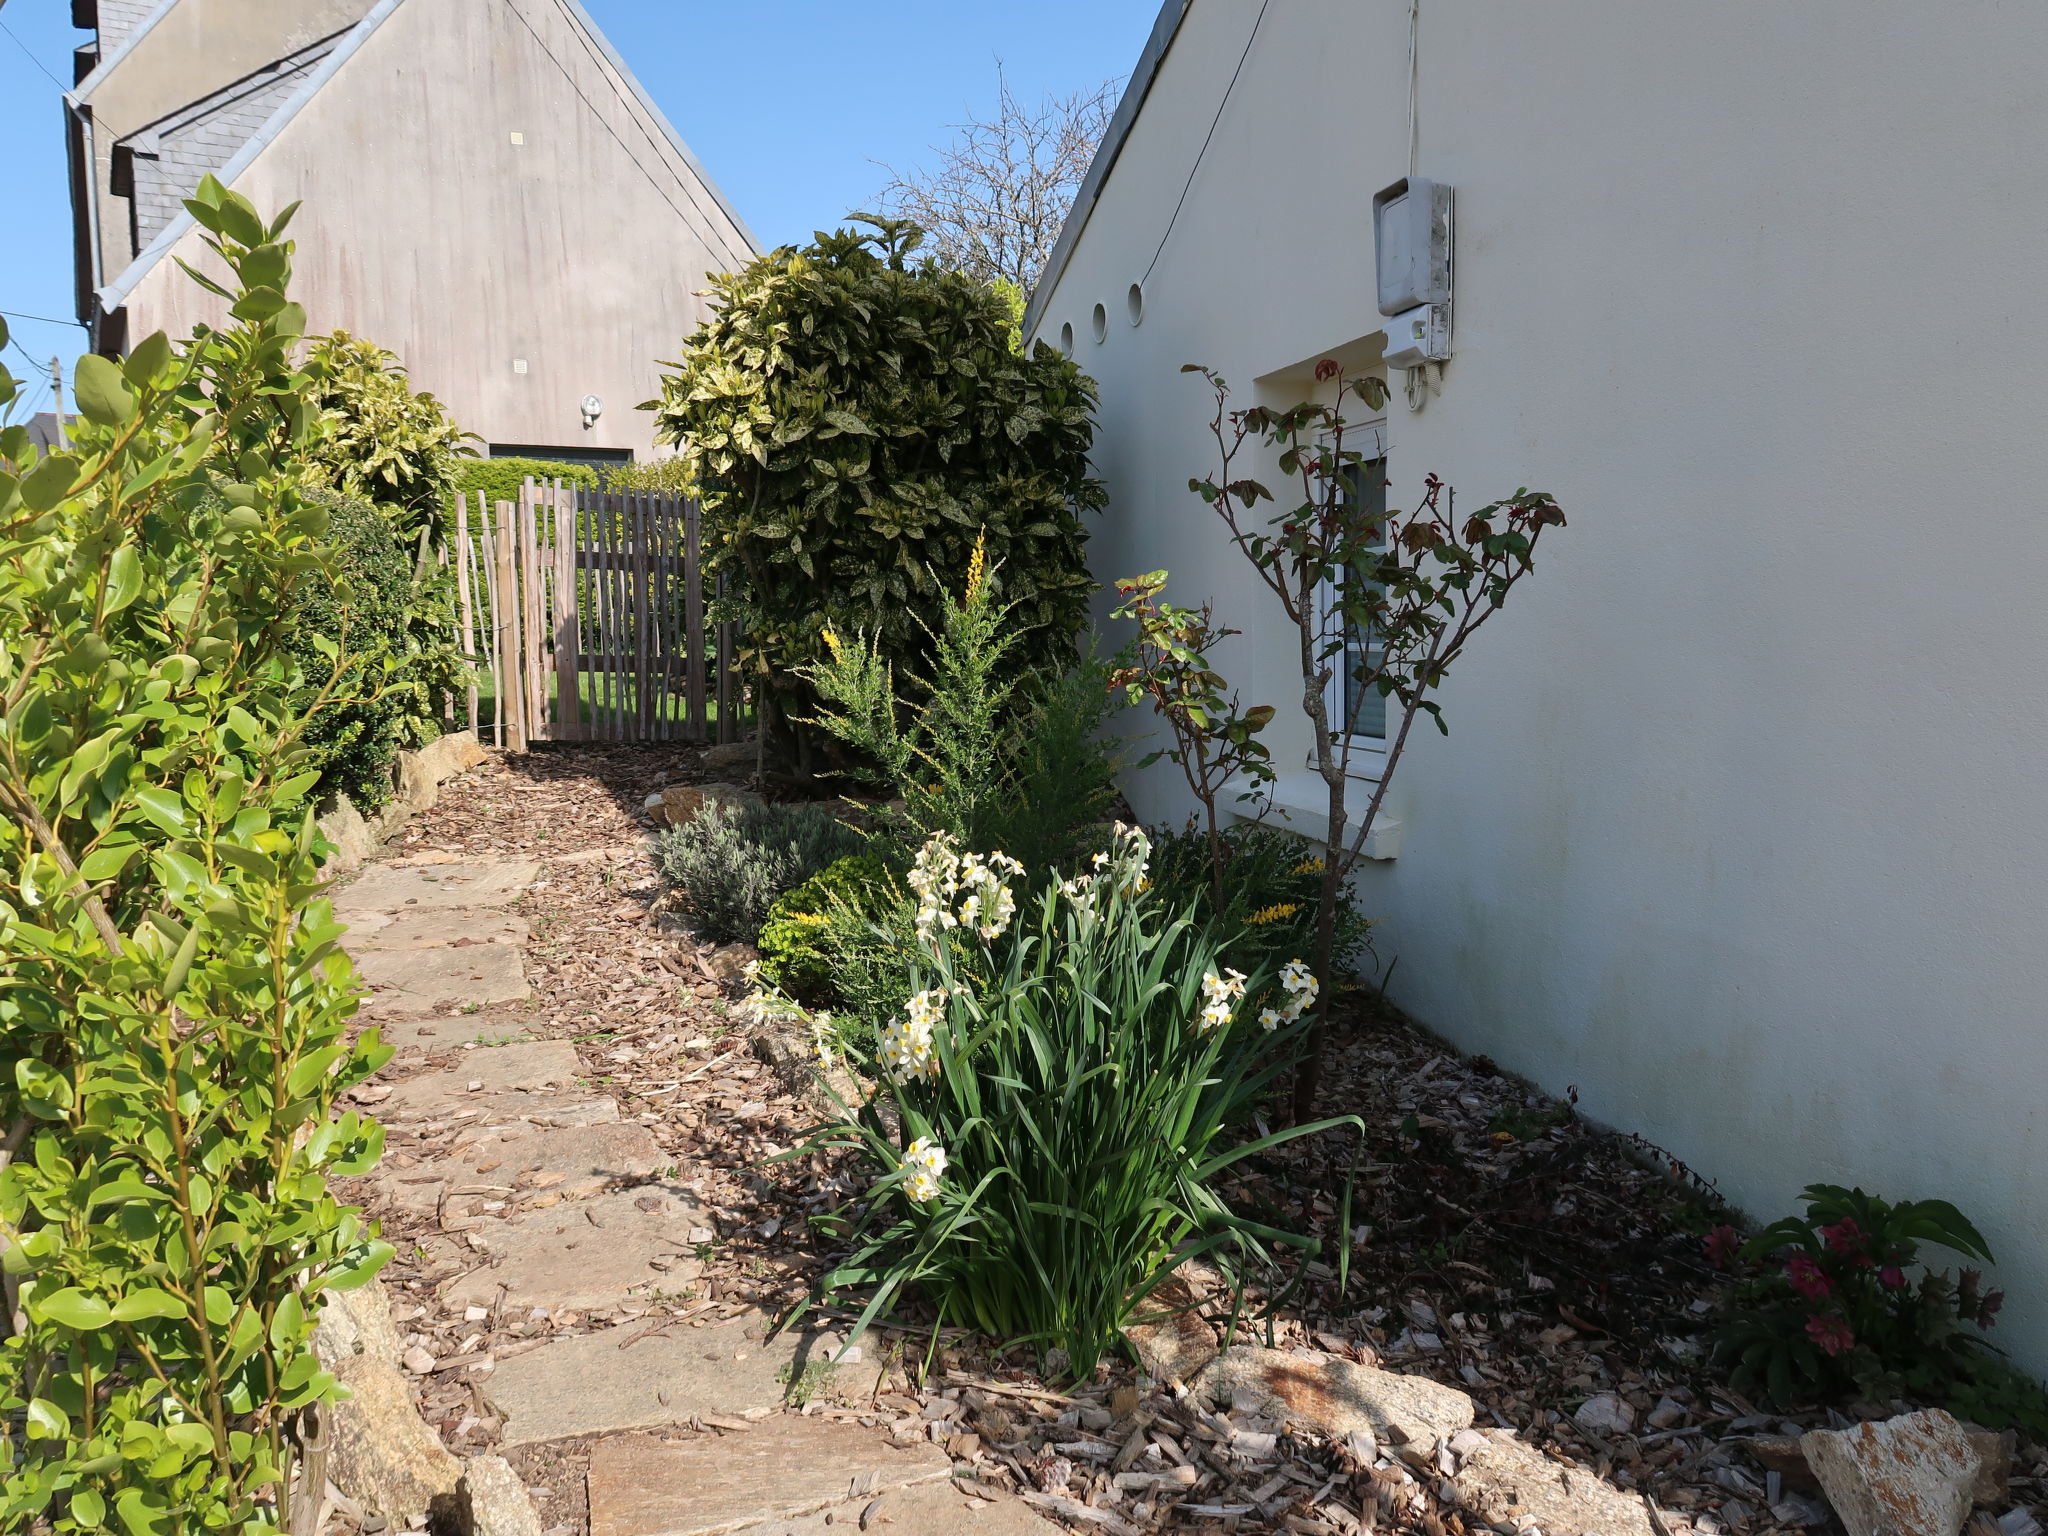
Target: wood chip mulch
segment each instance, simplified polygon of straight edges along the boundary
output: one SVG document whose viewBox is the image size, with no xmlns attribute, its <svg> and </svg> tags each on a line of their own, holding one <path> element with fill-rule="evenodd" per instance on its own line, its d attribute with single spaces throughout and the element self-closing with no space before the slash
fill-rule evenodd
<svg viewBox="0 0 2048 1536">
<path fill-rule="evenodd" d="M 1246 1214 L 1331 1237 L 1272 1326 L 1272 1342 L 1436 1378 L 1474 1397 L 1481 1427 L 1498 1426 L 1659 1506 L 1681 1531 L 1767 1534 L 1835 1528 L 1824 1504 L 1766 1469 L 1743 1449 L 1751 1436 L 1799 1433 L 1826 1418 L 1789 1419 L 1733 1394 L 1706 1368 L 1703 1341 L 1714 1275 L 1701 1260 L 1700 1234 L 1721 1215 L 1712 1188 L 1648 1144 L 1602 1131 L 1480 1058 L 1464 1058 L 1365 993 L 1346 996 L 1318 1113 L 1358 1113 L 1368 1134 L 1330 1133 L 1244 1165 L 1228 1197 Z M 645 796 L 668 784 L 710 779 L 690 747 L 549 746 L 521 756 L 494 755 L 406 828 L 398 854 L 525 854 L 545 861 L 541 880 L 517 910 L 533 925 L 531 1033 L 570 1040 L 624 1117 L 646 1125 L 716 1215 L 705 1276 L 682 1295 L 544 1319 L 444 1315 L 432 1289 L 477 1261 L 468 1249 L 383 1212 L 401 1253 L 386 1273 L 402 1331 L 437 1357 L 507 1356 L 559 1336 L 666 1311 L 711 1320 L 796 1303 L 828 1257 L 808 1224 L 853 1187 L 821 1158 L 770 1164 L 816 1121 L 800 1087 L 755 1057 L 735 969 L 666 908 L 646 855 Z M 1450 1466 L 1417 1468 L 1199 1405 L 1117 1363 L 1077 1390 L 1051 1392 L 1023 1357 L 949 1331 L 927 1379 L 887 1362 L 922 1359 L 930 1335 L 874 1336 L 867 1359 L 884 1362 L 859 1400 L 809 1407 L 944 1445 L 993 1498 L 1016 1494 L 1075 1531 L 1396 1532 L 1442 1536 L 1481 1529 L 1441 1494 Z M 425 1386 L 422 1410 L 459 1454 L 488 1449 L 498 1429 L 481 1382 L 456 1371 Z M 557 1536 L 583 1536 L 581 1450 L 571 1442 L 515 1456 Z M 2048 1456 L 2028 1447 L 2014 1467 L 2015 1503 L 2048 1496 Z M 1343 1186 L 1356 1170 L 1343 1295 L 1333 1263 Z"/>
</svg>

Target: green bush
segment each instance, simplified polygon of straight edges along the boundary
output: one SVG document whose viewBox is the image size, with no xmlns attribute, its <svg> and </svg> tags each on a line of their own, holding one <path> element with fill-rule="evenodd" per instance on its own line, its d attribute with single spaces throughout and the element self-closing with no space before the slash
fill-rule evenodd
<svg viewBox="0 0 2048 1536">
<path fill-rule="evenodd" d="M 643 492 L 686 497 L 695 495 L 695 483 L 687 461 L 679 457 L 665 457 L 611 466 L 604 471 L 604 490 L 615 492 Z"/>
<path fill-rule="evenodd" d="M 324 649 L 333 645 L 347 661 L 343 678 L 309 722 L 303 741 L 317 754 L 323 796 L 344 792 L 365 812 L 387 803 L 392 791 L 391 769 L 399 750 L 429 741 L 442 729 L 445 697 L 465 680 L 448 584 L 439 567 L 403 542 L 384 510 L 361 499 L 315 492 L 308 499 L 327 508 L 332 564 L 308 573 L 295 590 L 289 645 L 293 657 L 310 676 L 319 670 Z"/>
<path fill-rule="evenodd" d="M 861 833 L 816 806 L 768 804 L 738 807 L 716 801 L 705 804 L 693 820 L 666 831 L 655 843 L 655 860 L 662 879 L 682 892 L 688 905 L 701 919 L 707 937 L 720 941 L 755 941 L 776 899 L 835 861 L 862 850 L 866 841 Z"/>
<path fill-rule="evenodd" d="M 493 507 L 499 501 L 517 501 L 525 479 L 530 477 L 541 483 L 561 480 L 573 488 L 596 490 L 601 482 L 598 466 L 585 463 L 514 457 L 474 459 L 460 466 L 453 479 L 452 489 L 470 500 L 474 524 L 474 500 L 479 491 Z"/>
<path fill-rule="evenodd" d="M 1095 388 L 1072 362 L 1042 343 L 1027 358 L 1009 345 L 1010 305 L 988 283 L 912 259 L 923 233 L 903 221 L 863 220 L 874 232 L 837 231 L 800 250 L 785 246 L 734 273 L 712 278 L 712 318 L 688 340 L 656 403 L 662 440 L 675 443 L 699 483 L 712 566 L 733 576 L 749 667 L 764 696 L 770 751 L 807 775 L 826 767 L 824 748 L 802 724 L 812 709 L 798 669 L 824 660 L 824 631 L 875 633 L 886 664 L 920 664 L 947 599 L 936 574 L 960 571 L 982 538 L 1020 637 L 1008 664 L 1020 670 L 1068 665 L 1093 585 L 1086 568 L 1081 514 L 1104 506 L 1104 489 L 1088 473 Z"/>
<path fill-rule="evenodd" d="M 1318 847 L 1296 834 L 1269 825 L 1240 823 L 1218 830 L 1225 871 L 1225 907 L 1216 910 L 1208 830 L 1192 822 L 1180 829 L 1154 829 L 1152 877 L 1163 901 L 1172 907 L 1193 909 L 1215 925 L 1230 963 L 1247 970 L 1313 952 L 1322 867 Z M 1356 969 L 1370 942 L 1370 922 L 1358 914 L 1349 889 L 1342 892 L 1333 958 L 1337 975 Z"/>
<path fill-rule="evenodd" d="M 1744 1244 L 1732 1227 L 1717 1227 L 1707 1238 L 1708 1256 L 1735 1274 L 1726 1315 L 1717 1332 L 1716 1353 L 1739 1390 L 1758 1390 L 1783 1407 L 1809 1402 L 1883 1401 L 1903 1395 L 1940 1403 L 1995 1427 L 2018 1423 L 2036 1434 L 2048 1429 L 2048 1394 L 2004 1367 L 1980 1331 L 1991 1327 L 2004 1299 L 2002 1291 L 1985 1291 L 1979 1271 L 1918 1270 L 1921 1243 L 1933 1244 L 1987 1263 L 1992 1257 L 1983 1237 L 1954 1205 L 1937 1199 L 1894 1204 L 1856 1189 L 1816 1184 L 1803 1191 L 1807 1214 L 1775 1222 Z"/>
<path fill-rule="evenodd" d="M 892 906 L 904 904 L 905 895 L 880 858 L 868 852 L 839 859 L 779 897 L 771 906 L 759 937 L 761 977 L 791 999 L 814 1007 L 840 1003 L 840 984 L 854 958 L 875 936 L 876 923 Z"/>
<path fill-rule="evenodd" d="M 1238 1218 L 1210 1187 L 1231 1166 L 1292 1138 L 1359 1121 L 1348 1116 L 1233 1145 L 1230 1130 L 1297 1054 L 1305 1021 L 1305 971 L 1243 977 L 1225 968 L 1204 925 L 1145 894 L 1145 839 L 1121 828 L 1103 870 L 1045 888 L 1013 932 L 1012 863 L 975 859 L 941 836 L 926 847 L 910 877 L 921 898 L 910 1001 L 873 1043 L 889 1077 L 873 1098 L 821 1136 L 819 1144 L 857 1148 L 875 1181 L 840 1217 L 852 1251 L 822 1282 L 821 1295 L 868 1292 L 857 1332 L 917 1287 L 941 1321 L 1064 1352 L 1069 1374 L 1084 1381 L 1175 1264 L 1200 1254 L 1228 1267 L 1264 1263 L 1276 1241 L 1312 1254 L 1317 1243 Z"/>
<path fill-rule="evenodd" d="M 422 529 L 438 528 L 440 512 L 462 466 L 474 460 L 473 435 L 462 431 L 432 394 L 412 390 L 407 372 L 396 356 L 376 344 L 338 331 L 313 343 L 305 363 L 309 384 L 305 400 L 317 415 L 318 431 L 302 455 L 314 483 L 393 508 L 402 538 L 415 538 Z"/>
<path fill-rule="evenodd" d="M 70 448 L 39 456 L 20 425 L 0 437 L 0 1018 L 0 1123 L 10 1128 L 0 1166 L 0 1317 L 23 1319 L 0 1343 L 0 1530 L 257 1533 L 309 1527 L 292 1494 L 292 1468 L 340 1391 L 310 1345 L 325 1291 L 363 1284 L 391 1254 L 328 1184 L 376 1163 L 382 1132 L 339 1101 L 390 1056 L 373 1029 L 350 1041 L 356 982 L 322 891 L 300 673 L 287 645 L 297 584 L 326 565 L 327 508 L 302 498 L 310 379 L 292 366 L 305 315 L 284 297 L 292 246 L 209 175 L 186 205 L 235 280 L 232 323 L 179 346 L 156 333 L 121 362 L 79 358 Z M 0 415 L 19 391 L 0 370 Z M 330 680 L 346 658 L 322 657 Z"/>
</svg>

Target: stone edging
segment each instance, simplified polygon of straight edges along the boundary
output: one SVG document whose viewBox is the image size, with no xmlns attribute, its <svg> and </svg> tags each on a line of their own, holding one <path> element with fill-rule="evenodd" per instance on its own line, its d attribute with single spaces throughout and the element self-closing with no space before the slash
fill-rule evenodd
<svg viewBox="0 0 2048 1536">
<path fill-rule="evenodd" d="M 338 795 L 336 807 L 318 819 L 318 829 L 337 850 L 322 868 L 329 877 L 349 874 L 360 868 L 413 815 L 437 803 L 440 785 L 486 760 L 487 754 L 473 731 L 450 732 L 416 751 L 400 751 L 394 768 L 394 796 L 384 807 L 366 817 L 345 794 Z"/>
</svg>

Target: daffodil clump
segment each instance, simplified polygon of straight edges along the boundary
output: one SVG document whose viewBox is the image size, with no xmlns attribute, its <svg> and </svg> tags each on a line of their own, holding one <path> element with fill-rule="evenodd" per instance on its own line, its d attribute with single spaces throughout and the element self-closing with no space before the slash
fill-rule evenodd
<svg viewBox="0 0 2048 1536">
<path fill-rule="evenodd" d="M 1261 1012 L 1259 1022 L 1266 1031 L 1272 1032 L 1299 1019 L 1314 1001 L 1319 991 L 1319 983 L 1305 962 L 1297 958 L 1289 961 L 1280 971 L 1279 982 L 1286 999 L 1279 1009 L 1269 1008 Z"/>
<path fill-rule="evenodd" d="M 916 924 L 919 937 L 929 942 L 936 935 L 959 927 L 973 931 L 985 941 L 994 941 L 1008 929 L 1016 911 L 1015 897 L 1006 880 L 1023 876 L 1023 865 L 998 851 L 985 857 L 962 851 L 953 835 L 941 832 L 931 837 L 920 851 L 908 879 L 918 901 Z"/>
<path fill-rule="evenodd" d="M 884 1031 L 880 1046 L 881 1061 L 896 1080 L 902 1082 L 921 1077 L 936 1077 L 941 1067 L 933 1044 L 935 1028 L 944 1021 L 948 989 L 937 988 L 920 991 L 909 999 L 901 1016 L 891 1020 Z"/>
<path fill-rule="evenodd" d="M 1059 890 L 1084 920 L 1095 915 L 1098 901 L 1108 894 L 1134 898 L 1149 888 L 1150 838 L 1138 827 L 1119 822 L 1114 825 L 1110 849 L 1094 854 L 1090 872 L 1061 880 Z"/>
<path fill-rule="evenodd" d="M 945 1149 L 930 1137 L 922 1136 L 913 1141 L 904 1155 L 903 1164 L 905 1171 L 904 1188 L 907 1199 L 916 1204 L 926 1204 L 938 1199 L 948 1160 Z"/>
<path fill-rule="evenodd" d="M 916 859 L 919 943 L 905 946 L 917 992 L 878 1032 L 876 1101 L 854 1107 L 820 1142 L 862 1150 L 867 1188 L 837 1215 L 848 1252 L 817 1298 L 862 1292 L 861 1327 L 888 1313 L 913 1286 L 942 1323 L 1063 1352 L 1070 1372 L 1085 1380 L 1166 1274 L 1192 1250 L 1236 1273 L 1272 1267 L 1275 1244 L 1311 1254 L 1317 1243 L 1238 1216 L 1215 1188 L 1243 1158 L 1339 1123 L 1327 1121 L 1248 1139 L 1241 1132 L 1298 1056 L 1316 984 L 1305 965 L 1231 967 L 1225 929 L 1149 886 L 1152 843 L 1138 828 L 1118 826 L 1107 849 L 1079 874 L 1037 882 L 1036 895 L 1013 907 L 1007 882 L 1021 872 L 1010 859 L 973 857 L 949 836 L 933 836 Z M 1284 995 L 1264 1033 L 1246 1026 L 1257 1000 Z"/>
<path fill-rule="evenodd" d="M 1204 973 L 1201 984 L 1202 1006 L 1197 1018 L 1197 1026 L 1204 1034 L 1227 1026 L 1231 1021 L 1237 1001 L 1242 998 L 1248 981 L 1243 972 L 1226 968 L 1221 977 L 1213 972 Z"/>
</svg>

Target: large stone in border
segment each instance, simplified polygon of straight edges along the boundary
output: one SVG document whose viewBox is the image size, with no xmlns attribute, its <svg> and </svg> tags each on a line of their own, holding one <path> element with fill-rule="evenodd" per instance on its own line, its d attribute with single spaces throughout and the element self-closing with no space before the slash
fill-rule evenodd
<svg viewBox="0 0 2048 1536">
<path fill-rule="evenodd" d="M 542 1526 L 532 1500 L 521 1480 L 502 1456 L 489 1455 L 470 1458 L 464 1465 L 462 1480 L 456 1496 L 454 1512 L 455 1523 L 462 1536 L 542 1536 Z"/>
<path fill-rule="evenodd" d="M 399 752 L 395 767 L 395 802 L 409 814 L 428 809 L 437 803 L 440 785 L 460 773 L 485 761 L 488 755 L 472 732 L 464 731 L 445 735 L 417 750 Z"/>
<path fill-rule="evenodd" d="M 1339 1441 L 1359 1428 L 1369 1430 L 1378 1440 L 1427 1448 L 1473 1423 L 1473 1402 L 1466 1394 L 1423 1377 L 1398 1374 L 1311 1352 L 1291 1352 L 1235 1345 L 1218 1356 L 1189 1387 L 1199 1398 L 1307 1426 Z"/>
<path fill-rule="evenodd" d="M 1547 1536 L 1658 1536 L 1639 1495 L 1625 1494 L 1584 1469 L 1565 1466 L 1504 1431 L 1486 1431 L 1486 1443 L 1467 1452 L 1452 1483 L 1460 1504 L 1500 1531 L 1534 1524 Z"/>
<path fill-rule="evenodd" d="M 362 913 L 389 914 L 447 908 L 490 908 L 508 906 L 519 898 L 540 873 L 537 860 L 473 860 L 422 866 L 376 865 L 333 897 L 337 919 L 351 923 Z"/>
<path fill-rule="evenodd" d="M 734 785 L 714 783 L 701 785 L 673 785 L 647 797 L 643 807 L 657 826 L 674 827 L 694 821 L 701 813 L 706 804 L 717 803 L 736 809 L 763 803 L 761 795 Z"/>
<path fill-rule="evenodd" d="M 751 770 L 758 760 L 759 748 L 757 739 L 750 737 L 741 741 L 706 746 L 700 753 L 700 761 L 706 770 L 716 772 L 729 772 L 735 770 Z"/>
<path fill-rule="evenodd" d="M 382 1169 L 373 1177 L 388 1199 L 399 1208 L 428 1212 L 436 1209 L 444 1189 L 450 1190 L 450 1211 L 477 1198 L 504 1200 L 514 1207 L 583 1199 L 630 1180 L 647 1178 L 675 1164 L 644 1126 L 616 1122 L 564 1128 L 540 1128 L 521 1122 L 469 1138 L 454 1153 L 412 1169 Z"/>
<path fill-rule="evenodd" d="M 1879 1423 L 1863 1423 L 1841 1431 L 1812 1430 L 1800 1438 L 1805 1457 L 1850 1536 L 1956 1536 L 1968 1515 L 1981 1459 L 1961 1425 L 1946 1412 L 1936 1409 L 1907 1414 Z"/>
<path fill-rule="evenodd" d="M 328 1475 L 341 1491 L 370 1510 L 402 1524 L 417 1525 L 455 1493 L 462 1467 L 420 1418 L 398 1361 L 399 1341 L 382 1284 L 374 1281 L 349 1292 L 329 1292 L 312 1339 L 320 1362 L 351 1390 L 352 1397 L 331 1407 L 333 1446 Z"/>
<path fill-rule="evenodd" d="M 467 1108 L 496 1108 L 500 1097 L 515 1094 L 539 1100 L 551 1092 L 573 1087 L 583 1070 L 572 1044 L 552 1040 L 520 1043 L 463 1052 L 449 1069 L 425 1072 L 397 1084 L 392 1094 L 375 1108 L 378 1119 L 399 1123 L 449 1116 Z M 501 1114 L 505 1121 L 521 1117 L 514 1114 Z"/>
<path fill-rule="evenodd" d="M 442 1295 L 450 1305 L 496 1305 L 502 1295 L 504 1306 L 583 1310 L 614 1306 L 633 1293 L 652 1289 L 679 1291 L 701 1271 L 687 1236 L 691 1229 L 709 1223 L 705 1209 L 692 1193 L 671 1185 L 652 1184 L 483 1223 L 474 1233 L 493 1262 L 456 1279 Z"/>
<path fill-rule="evenodd" d="M 765 1522 L 795 1519 L 858 1498 L 861 1506 L 893 1490 L 949 1478 L 951 1460 L 935 1445 L 894 1446 L 877 1433 L 829 1419 L 783 1416 L 764 1420 L 753 1430 L 717 1438 L 707 1433 L 672 1444 L 640 1436 L 609 1437 L 593 1446 L 587 1476 L 590 1536 L 715 1536 Z"/>
<path fill-rule="evenodd" d="M 376 1017 L 428 1014 L 451 1008 L 482 1007 L 520 1002 L 532 996 L 519 946 L 509 943 L 484 943 L 471 946 L 422 948 L 371 948 L 350 951 L 358 972 L 373 991 L 362 1005 L 365 1015 Z"/>
<path fill-rule="evenodd" d="M 1197 1311 L 1200 1299 L 1185 1275 L 1178 1273 L 1168 1277 L 1138 1308 L 1139 1320 L 1125 1325 L 1121 1331 L 1137 1353 L 1140 1364 L 1155 1380 L 1175 1384 L 1185 1383 L 1195 1377 L 1217 1356 L 1219 1340 L 1215 1328 Z"/>
<path fill-rule="evenodd" d="M 483 943 L 523 945 L 530 937 L 530 928 L 524 919 L 503 911 L 482 911 L 460 908 L 434 908 L 425 910 L 409 909 L 398 914 L 362 913 L 354 919 L 343 943 L 352 955 L 371 950 L 400 950 L 448 947 L 460 949 Z"/>
<path fill-rule="evenodd" d="M 507 1416 L 501 1441 L 506 1446 L 683 1423 L 699 1413 L 733 1417 L 751 1410 L 778 1408 L 795 1396 L 829 1397 L 832 1387 L 868 1371 L 864 1386 L 873 1386 L 873 1367 L 830 1365 L 838 1341 L 830 1334 L 787 1332 L 765 1341 L 766 1321 L 756 1314 L 700 1329 L 679 1321 L 664 1332 L 648 1334 L 656 1320 L 639 1318 L 603 1331 L 560 1340 L 500 1363 L 490 1379 L 490 1398 Z"/>
</svg>

